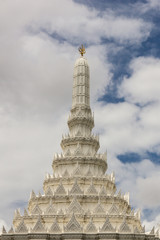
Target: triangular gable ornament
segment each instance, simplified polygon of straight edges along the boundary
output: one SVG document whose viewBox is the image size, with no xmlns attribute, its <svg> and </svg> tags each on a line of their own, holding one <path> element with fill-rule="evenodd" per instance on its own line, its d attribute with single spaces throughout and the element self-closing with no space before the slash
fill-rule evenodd
<svg viewBox="0 0 160 240">
<path fill-rule="evenodd" d="M 66 169 L 63 174 L 63 178 L 67 178 L 70 177 L 70 176 L 67 169 Z"/>
<path fill-rule="evenodd" d="M 62 209 L 61 208 L 58 212 L 58 215 L 64 215 L 64 213 Z"/>
<path fill-rule="evenodd" d="M 86 153 L 86 156 L 90 157 L 93 156 L 93 155 L 90 150 L 89 148 Z"/>
<path fill-rule="evenodd" d="M 18 226 L 15 230 L 16 233 L 27 233 L 28 231 L 26 224 L 25 225 L 23 218 L 22 220 Z"/>
<path fill-rule="evenodd" d="M 101 229 L 100 227 L 100 232 L 116 232 L 116 229 L 114 228 L 113 227 L 109 220 L 109 217 L 107 216 L 105 221 L 102 227 Z"/>
<path fill-rule="evenodd" d="M 56 210 L 53 206 L 52 200 L 51 200 L 48 207 L 47 208 L 45 212 L 46 215 L 52 215 L 56 214 L 57 211 Z"/>
<path fill-rule="evenodd" d="M 115 203 L 113 202 L 112 206 L 111 207 L 108 212 L 109 215 L 119 215 L 119 211 Z"/>
<path fill-rule="evenodd" d="M 100 200 L 99 200 L 97 205 L 94 211 L 94 213 L 99 214 L 105 214 L 105 211 L 101 204 Z"/>
<path fill-rule="evenodd" d="M 125 218 L 119 228 L 119 232 L 124 232 L 122 233 L 126 232 L 124 233 L 130 233 L 131 231 L 130 227 L 129 226 L 126 221 L 126 220 Z"/>
<path fill-rule="evenodd" d="M 83 194 L 83 192 L 80 187 L 78 183 L 77 184 L 77 179 L 75 179 L 75 181 L 70 191 L 69 190 L 69 194 Z"/>
<path fill-rule="evenodd" d="M 100 190 L 99 195 L 102 196 L 106 196 L 107 195 L 106 188 L 103 186 L 105 185 L 103 185 Z"/>
<path fill-rule="evenodd" d="M 93 174 L 90 168 L 90 167 L 89 165 L 88 170 L 86 173 L 86 176 L 91 177 L 93 177 Z"/>
<path fill-rule="evenodd" d="M 83 152 L 82 151 L 81 146 L 78 142 L 77 147 L 78 148 L 76 148 L 74 153 L 76 157 L 77 156 L 83 156 Z"/>
<path fill-rule="evenodd" d="M 38 205 L 37 203 L 36 205 L 32 211 L 31 213 L 34 214 L 38 215 L 43 213 L 42 212 L 42 211 Z"/>
<path fill-rule="evenodd" d="M 71 156 L 71 152 L 69 148 L 68 148 L 65 154 L 65 156 L 69 156 L 67 157 Z"/>
<path fill-rule="evenodd" d="M 94 183 L 93 185 L 93 181 L 91 181 L 91 183 L 87 191 L 87 194 L 93 195 L 97 195 L 98 194 L 96 189 L 95 188 Z"/>
<path fill-rule="evenodd" d="M 77 220 L 74 214 L 74 212 L 71 217 L 71 218 L 67 224 L 64 228 L 64 231 L 67 232 L 78 232 L 78 233 L 83 231 L 83 229 L 80 224 Z"/>
<path fill-rule="evenodd" d="M 36 232 L 41 233 L 46 231 L 46 230 L 43 223 L 42 222 L 40 214 L 38 218 L 38 219 L 33 229 L 32 228 L 32 232 Z"/>
<path fill-rule="evenodd" d="M 91 218 L 90 221 L 87 226 L 85 231 L 88 233 L 93 233 L 97 232 L 97 230 L 95 224 L 93 222 L 93 218 Z"/>
<path fill-rule="evenodd" d="M 74 213 L 79 213 L 80 214 L 84 212 L 82 208 L 82 207 L 79 202 L 78 202 L 76 197 L 74 197 L 74 198 L 70 204 L 68 208 L 68 211 L 66 212 L 71 213 L 73 212 Z"/>
<path fill-rule="evenodd" d="M 78 129 L 77 133 L 74 135 L 78 137 L 79 135 L 79 137 L 82 136 L 81 131 Z"/>
<path fill-rule="evenodd" d="M 73 176 L 77 177 L 82 176 L 82 174 L 79 164 L 77 162 L 75 169 L 72 174 Z"/>
<path fill-rule="evenodd" d="M 66 192 L 64 187 L 61 181 L 60 183 L 56 190 L 54 194 L 57 195 L 66 195 Z"/>
<path fill-rule="evenodd" d="M 61 231 L 60 227 L 57 221 L 57 218 L 55 218 L 55 220 L 51 226 L 50 230 L 49 231 L 49 232 L 54 233 L 60 233 Z"/>
<path fill-rule="evenodd" d="M 50 187 L 48 187 L 46 192 L 45 193 L 46 196 L 53 196 L 53 193 Z"/>
</svg>

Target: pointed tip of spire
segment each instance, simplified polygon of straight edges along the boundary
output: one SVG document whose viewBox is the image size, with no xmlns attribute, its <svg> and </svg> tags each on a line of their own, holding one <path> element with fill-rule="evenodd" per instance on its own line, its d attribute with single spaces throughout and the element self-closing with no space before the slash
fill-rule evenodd
<svg viewBox="0 0 160 240">
<path fill-rule="evenodd" d="M 83 44 L 78 48 L 80 49 L 78 49 L 82 57 L 84 57 L 82 56 L 86 53 L 84 45 Z"/>
</svg>

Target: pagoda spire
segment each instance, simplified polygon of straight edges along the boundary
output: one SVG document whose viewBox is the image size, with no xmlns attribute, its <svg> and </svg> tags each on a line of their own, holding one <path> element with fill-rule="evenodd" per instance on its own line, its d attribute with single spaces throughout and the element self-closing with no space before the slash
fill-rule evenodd
<svg viewBox="0 0 160 240">
<path fill-rule="evenodd" d="M 81 54 L 80 58 L 77 59 L 74 66 L 73 83 L 72 103 L 72 108 L 75 108 L 73 107 L 83 105 L 89 107 L 90 105 L 90 87 L 89 80 L 90 82 L 89 71 L 89 66 L 86 58 L 83 56 L 86 51 L 85 50 L 84 46 L 82 45 L 79 49 L 79 51 Z"/>
</svg>

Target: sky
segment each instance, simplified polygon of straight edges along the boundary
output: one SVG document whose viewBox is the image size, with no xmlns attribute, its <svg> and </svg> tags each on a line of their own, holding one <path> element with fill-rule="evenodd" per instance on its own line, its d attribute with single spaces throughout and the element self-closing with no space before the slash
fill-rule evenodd
<svg viewBox="0 0 160 240">
<path fill-rule="evenodd" d="M 4 225 L 8 230 L 11 226 L 15 208 L 20 208 L 22 214 L 27 204 L 32 188 L 37 194 L 40 190 L 42 194 L 44 177 L 47 172 L 52 173 L 52 162 L 54 153 L 61 152 L 60 143 L 63 134 L 68 132 L 67 120 L 71 106 L 72 94 L 73 69 L 75 60 L 79 57 L 78 48 L 83 43 L 86 48 L 86 57 L 90 66 L 91 100 L 91 107 L 94 112 L 95 120 L 94 133 L 100 134 L 100 152 L 107 151 L 108 161 L 108 173 L 115 171 L 117 191 L 121 189 L 122 193 L 130 192 L 130 203 L 133 209 L 141 209 L 141 216 L 142 224 L 146 226 L 146 231 L 150 231 L 153 226 L 159 227 L 160 221 L 160 192 L 159 188 L 160 178 L 160 48 L 159 44 L 160 34 L 159 24 L 160 20 L 160 0 L 154 0 L 54 0 L 18 0 L 14 1 L 6 0 L 0 0 L 0 116 L 0 191 L 1 195 L 0 208 L 0 228 Z"/>
</svg>

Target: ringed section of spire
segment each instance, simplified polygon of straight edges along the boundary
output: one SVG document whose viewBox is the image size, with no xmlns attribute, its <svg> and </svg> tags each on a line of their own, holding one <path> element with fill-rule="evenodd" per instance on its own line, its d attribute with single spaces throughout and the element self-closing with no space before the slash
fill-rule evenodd
<svg viewBox="0 0 160 240">
<path fill-rule="evenodd" d="M 78 105 L 81 105 L 90 106 L 90 96 L 89 91 L 90 93 L 89 78 L 89 68 L 88 64 L 87 59 L 82 56 L 80 58 L 76 60 L 74 68 L 74 72 L 73 79 L 74 79 L 73 84 L 72 103 L 72 108 L 73 108 Z"/>
<path fill-rule="evenodd" d="M 100 174 L 104 174 L 107 169 L 107 158 L 106 154 L 97 154 L 99 147 L 99 136 L 92 134 L 92 130 L 94 126 L 94 117 L 91 111 L 90 104 L 90 77 L 89 66 L 86 58 L 82 56 L 76 60 L 74 67 L 73 81 L 72 102 L 72 106 L 69 117 L 68 121 L 69 133 L 62 137 L 61 145 L 62 149 L 62 154 L 58 154 L 54 157 L 52 166 L 54 172 L 62 176 L 65 169 L 71 174 L 72 170 L 74 166 L 78 162 L 81 168 L 85 171 L 86 167 L 90 166 L 92 169 L 94 165 L 94 175 Z"/>
</svg>

